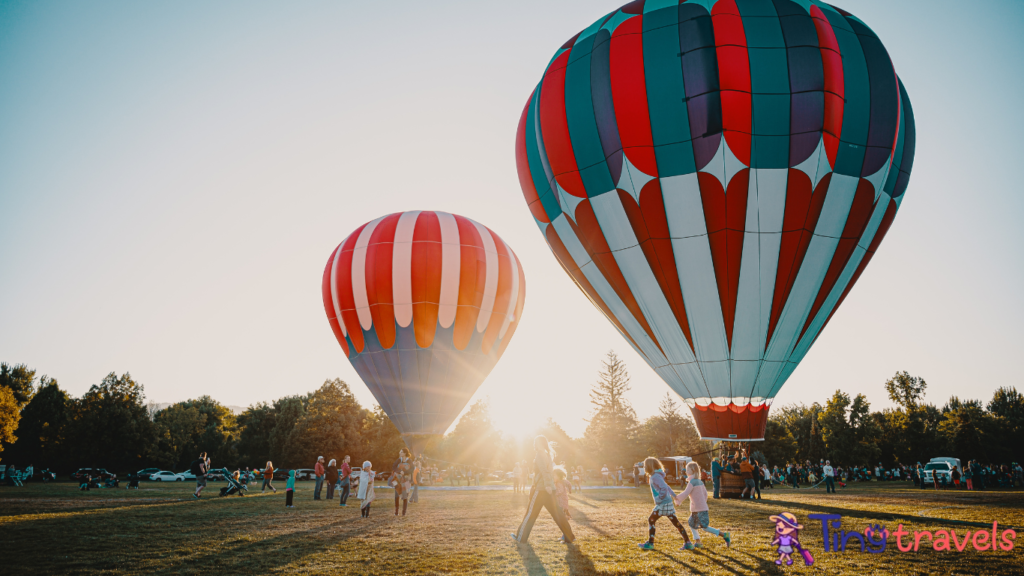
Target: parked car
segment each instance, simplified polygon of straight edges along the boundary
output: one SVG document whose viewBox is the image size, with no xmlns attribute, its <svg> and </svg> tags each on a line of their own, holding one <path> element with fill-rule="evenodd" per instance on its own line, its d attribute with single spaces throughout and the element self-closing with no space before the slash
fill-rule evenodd
<svg viewBox="0 0 1024 576">
<path fill-rule="evenodd" d="M 184 481 L 183 475 L 169 471 L 161 471 L 151 475 L 151 480 L 156 481 L 161 481 L 165 482 L 170 481 Z"/>
<path fill-rule="evenodd" d="M 87 475 L 96 480 L 108 480 L 112 474 L 105 469 L 99 468 L 94 469 L 92 468 L 81 468 L 70 475 L 70 479 L 76 482 L 81 482 Z"/>
<path fill-rule="evenodd" d="M 934 482 L 934 475 L 940 476 L 940 483 L 945 482 L 947 485 L 951 483 L 953 466 L 962 471 L 962 467 L 959 459 L 950 457 L 937 457 L 931 459 L 925 466 L 923 472 L 924 481 L 927 483 Z"/>
<path fill-rule="evenodd" d="M 311 469 L 296 469 L 295 472 L 296 472 L 295 476 L 296 480 L 315 480 L 315 470 Z"/>
<path fill-rule="evenodd" d="M 289 476 L 289 469 L 275 469 L 273 476 L 273 480 L 287 480 Z"/>
<path fill-rule="evenodd" d="M 138 472 L 139 480 L 151 480 L 150 476 L 155 473 L 160 472 L 160 468 L 146 468 Z"/>
<path fill-rule="evenodd" d="M 185 471 L 176 475 L 180 476 L 183 480 L 190 481 L 196 481 L 196 475 L 190 471 Z"/>
<path fill-rule="evenodd" d="M 212 470 L 207 473 L 208 480 L 217 481 L 224 481 L 224 476 L 221 468 L 217 468 Z"/>
<path fill-rule="evenodd" d="M 33 481 L 50 482 L 56 480 L 56 474 L 47 469 L 40 470 L 34 469 L 30 477 L 26 478 L 26 481 Z"/>
</svg>

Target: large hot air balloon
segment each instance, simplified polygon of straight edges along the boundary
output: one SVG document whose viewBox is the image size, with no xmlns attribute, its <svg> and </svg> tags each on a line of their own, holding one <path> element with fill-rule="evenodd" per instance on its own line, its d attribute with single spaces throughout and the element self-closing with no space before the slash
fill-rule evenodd
<svg viewBox="0 0 1024 576">
<path fill-rule="evenodd" d="M 443 212 L 411 211 L 387 215 L 362 225 L 337 246 L 327 262 L 322 281 L 323 302 L 332 330 L 348 359 L 414 453 L 419 454 L 428 438 L 446 431 L 502 355 L 516 329 L 525 301 L 525 280 L 521 264 L 509 246 L 490 229 L 467 218 Z"/>
<path fill-rule="evenodd" d="M 908 183 L 915 149 L 914 120 L 908 96 L 881 41 L 859 18 L 818 0 L 637 0 L 596 21 L 558 49 L 522 113 L 515 143 L 520 184 L 533 216 L 555 256 L 585 294 L 647 362 L 690 406 L 701 435 L 712 440 L 762 440 L 770 404 L 865 268 L 892 223 Z"/>
</svg>

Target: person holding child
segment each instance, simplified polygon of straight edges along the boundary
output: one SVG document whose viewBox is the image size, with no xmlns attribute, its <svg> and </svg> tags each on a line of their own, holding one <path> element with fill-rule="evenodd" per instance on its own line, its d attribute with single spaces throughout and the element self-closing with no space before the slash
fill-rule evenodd
<svg viewBox="0 0 1024 576">
<path fill-rule="evenodd" d="M 644 468 L 655 504 L 655 506 L 648 519 L 649 529 L 649 539 L 645 542 L 637 544 L 642 550 L 650 550 L 654 549 L 654 543 L 656 530 L 655 525 L 658 519 L 665 517 L 677 528 L 684 541 L 683 549 L 691 550 L 695 547 L 690 541 L 685 529 L 677 519 L 674 505 L 675 493 L 667 483 L 665 479 L 665 472 L 663 464 L 656 457 L 649 457 L 644 460 Z"/>
<path fill-rule="evenodd" d="M 731 547 L 731 536 L 729 532 L 724 532 L 709 526 L 710 522 L 706 488 L 701 478 L 701 471 L 698 462 L 691 461 L 686 464 L 687 483 L 686 488 L 674 500 L 678 504 L 685 498 L 689 498 L 690 517 L 687 521 L 693 532 L 695 543 L 693 547 L 702 549 L 700 530 L 702 529 L 712 534 L 720 536 L 724 539 L 727 547 Z"/>
<path fill-rule="evenodd" d="M 528 539 L 533 526 L 540 513 L 541 508 L 546 508 L 553 518 L 563 534 L 561 541 L 566 544 L 573 544 L 575 537 L 569 524 L 562 513 L 555 499 L 554 467 L 553 462 L 554 452 L 545 436 L 539 435 L 534 439 L 535 457 L 535 481 L 531 491 L 529 504 L 522 522 L 518 530 L 511 535 L 517 543 L 525 543 Z"/>
</svg>

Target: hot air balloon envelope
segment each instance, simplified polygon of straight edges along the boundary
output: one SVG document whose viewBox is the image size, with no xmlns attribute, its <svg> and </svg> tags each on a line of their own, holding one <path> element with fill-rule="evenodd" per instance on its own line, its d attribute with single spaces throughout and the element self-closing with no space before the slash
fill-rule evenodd
<svg viewBox="0 0 1024 576">
<path fill-rule="evenodd" d="M 337 247 L 328 260 L 322 280 L 323 303 L 332 329 L 348 359 L 414 453 L 418 454 L 427 438 L 444 433 L 500 358 L 517 327 L 525 299 L 525 280 L 520 262 L 511 249 L 497 234 L 470 219 L 444 212 L 412 211 L 387 215 L 360 226 Z"/>
<path fill-rule="evenodd" d="M 892 223 L 909 181 L 915 146 L 914 120 L 909 99 L 879 38 L 858 18 L 818 0 L 636 0 L 593 23 L 557 50 L 522 113 L 516 139 L 518 174 L 530 211 L 555 256 L 574 281 L 644 359 L 691 407 L 698 429 L 705 439 L 763 440 L 769 405 L 866 267 Z"/>
</svg>

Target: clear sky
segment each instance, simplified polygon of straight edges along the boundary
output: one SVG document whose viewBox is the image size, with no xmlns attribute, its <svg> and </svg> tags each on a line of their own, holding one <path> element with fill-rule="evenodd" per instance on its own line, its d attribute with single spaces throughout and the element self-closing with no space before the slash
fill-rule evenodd
<svg viewBox="0 0 1024 576">
<path fill-rule="evenodd" d="M 668 388 L 576 288 L 548 250 L 522 198 L 515 169 L 514 136 L 522 106 L 555 50 L 572 35 L 623 1 L 413 2 L 1 2 L 0 7 L 0 360 L 30 364 L 78 396 L 110 371 L 129 372 L 145 385 L 148 399 L 167 403 L 207 394 L 227 404 L 242 405 L 313 390 L 327 378 L 344 378 L 366 406 L 374 401 L 332 338 L 319 293 L 323 266 L 335 245 L 360 224 L 389 212 L 414 209 L 443 210 L 474 218 L 500 234 L 522 259 L 529 289 L 521 324 L 503 358 L 476 394 L 490 399 L 498 426 L 517 433 L 552 416 L 574 436 L 584 431 L 589 391 L 606 350 L 614 349 L 626 360 L 632 376 L 631 400 L 641 418 L 650 415 Z M 1024 126 L 1024 1 L 846 0 L 838 4 L 868 22 L 885 44 L 914 104 L 918 133 L 916 161 L 907 197 L 881 249 L 804 361 L 778 396 L 776 403 L 825 401 L 836 389 L 867 395 L 877 409 L 889 405 L 881 384 L 899 369 L 927 379 L 929 399 L 941 405 L 950 395 L 987 400 L 998 386 L 1022 386 L 1021 351 L 1024 346 L 1024 190 L 1019 180 Z"/>
</svg>

